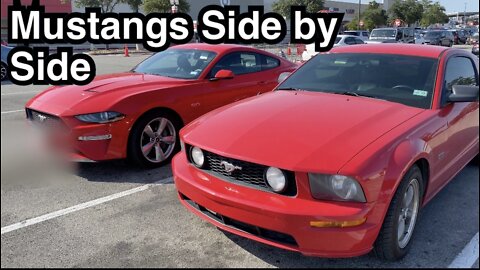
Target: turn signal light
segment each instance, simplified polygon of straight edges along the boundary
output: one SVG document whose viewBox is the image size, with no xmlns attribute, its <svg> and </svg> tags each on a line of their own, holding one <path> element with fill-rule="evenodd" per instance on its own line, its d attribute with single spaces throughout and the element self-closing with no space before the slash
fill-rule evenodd
<svg viewBox="0 0 480 270">
<path fill-rule="evenodd" d="M 361 219 L 349 221 L 311 221 L 310 224 L 311 227 L 326 228 L 333 228 L 331 227 L 341 228 L 352 227 L 361 225 L 365 223 L 367 219 L 365 217 Z"/>
</svg>

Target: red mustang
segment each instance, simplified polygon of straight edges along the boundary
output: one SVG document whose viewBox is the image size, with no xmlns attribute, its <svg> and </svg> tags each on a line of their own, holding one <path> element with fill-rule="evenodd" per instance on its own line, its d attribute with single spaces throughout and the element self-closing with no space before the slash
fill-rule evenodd
<svg viewBox="0 0 480 270">
<path fill-rule="evenodd" d="M 267 52 L 244 46 L 228 45 L 188 44 L 174 47 L 156 54 L 141 63 L 130 72 L 97 77 L 92 83 L 84 86 L 73 86 L 53 87 L 36 96 L 26 104 L 27 117 L 34 122 L 59 122 L 68 128 L 73 149 L 73 159 L 83 161 L 92 160 L 96 161 L 123 158 L 127 157 L 140 165 L 149 166 L 159 166 L 169 162 L 171 158 L 180 148 L 177 135 L 180 128 L 194 119 L 214 109 L 232 102 L 272 90 L 278 84 L 277 79 L 282 72 L 292 71 L 296 68 L 294 64 Z"/>
<path fill-rule="evenodd" d="M 478 58 L 467 51 L 429 46 L 390 44 L 338 47 L 329 53 L 320 54 L 302 66 L 270 93 L 226 106 L 197 119 L 180 131 L 183 151 L 176 156 L 172 163 L 174 178 L 181 202 L 191 211 L 222 229 L 257 241 L 308 255 L 330 257 L 346 257 L 362 255 L 372 250 L 381 258 L 392 260 L 402 258 L 409 248 L 419 209 L 425 204 L 479 153 Z"/>
</svg>

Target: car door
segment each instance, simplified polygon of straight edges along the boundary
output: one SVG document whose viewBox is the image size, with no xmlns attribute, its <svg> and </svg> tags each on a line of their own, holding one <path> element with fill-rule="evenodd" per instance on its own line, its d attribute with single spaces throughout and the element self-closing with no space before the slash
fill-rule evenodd
<svg viewBox="0 0 480 270">
<path fill-rule="evenodd" d="M 444 46 L 449 46 L 450 42 L 446 32 L 444 30 L 441 34 L 441 45 Z"/>
<path fill-rule="evenodd" d="M 478 70 L 473 61 L 467 57 L 458 55 L 449 57 L 445 70 L 444 83 L 442 97 L 442 107 L 439 112 L 440 119 L 445 121 L 443 130 L 438 136 L 444 139 L 438 141 L 433 147 L 432 152 L 433 171 L 432 179 L 437 179 L 431 183 L 431 187 L 434 191 L 439 188 L 457 172 L 463 167 L 462 159 L 467 153 L 466 151 L 478 144 L 479 102 L 468 102 L 450 103 L 446 101 L 449 94 L 451 93 L 453 85 L 478 85 Z"/>
<path fill-rule="evenodd" d="M 261 55 L 256 53 L 247 51 L 243 52 L 232 52 L 222 57 L 211 69 L 206 79 L 208 80 L 205 94 L 203 104 L 209 111 L 230 103 L 252 96 L 259 94 L 265 87 L 268 78 L 265 78 L 262 74 Z M 234 77 L 230 79 L 225 79 L 217 80 L 213 79 L 219 70 L 229 70 L 234 73 Z"/>
</svg>

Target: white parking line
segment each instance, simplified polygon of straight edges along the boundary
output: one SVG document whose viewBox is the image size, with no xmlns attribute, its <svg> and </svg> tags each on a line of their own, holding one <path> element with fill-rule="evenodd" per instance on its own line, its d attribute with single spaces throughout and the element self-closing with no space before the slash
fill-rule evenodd
<svg viewBox="0 0 480 270">
<path fill-rule="evenodd" d="M 28 94 L 33 93 L 38 93 L 41 91 L 25 91 L 23 92 L 6 93 L 2 93 L 1 96 L 16 95 Z"/>
<path fill-rule="evenodd" d="M 153 186 L 165 184 L 171 181 L 172 177 L 167 178 L 163 179 L 156 182 L 131 189 L 117 193 L 97 199 L 83 203 L 67 208 L 56 211 L 37 217 L 26 220 L 10 225 L 1 228 L 1 234 L 7 233 L 39 223 L 71 213 L 88 208 L 110 201 L 133 194 L 139 192 L 146 190 Z"/>
<path fill-rule="evenodd" d="M 476 234 L 460 253 L 457 256 L 452 262 L 449 266 L 448 268 L 471 268 L 475 262 L 476 262 L 479 257 L 479 233 L 477 232 Z"/>
<path fill-rule="evenodd" d="M 1 114 L 7 114 L 12 113 L 23 112 L 26 110 L 21 109 L 23 110 L 18 110 L 6 111 L 2 111 Z"/>
</svg>

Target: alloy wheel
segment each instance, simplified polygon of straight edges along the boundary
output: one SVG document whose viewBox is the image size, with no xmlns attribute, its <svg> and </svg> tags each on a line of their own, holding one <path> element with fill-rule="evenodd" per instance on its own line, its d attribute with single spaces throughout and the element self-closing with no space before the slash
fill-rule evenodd
<svg viewBox="0 0 480 270">
<path fill-rule="evenodd" d="M 398 218 L 397 238 L 398 244 L 400 248 L 405 248 L 409 242 L 414 230 L 419 208 L 420 188 L 418 180 L 414 178 L 410 181 L 408 186 L 405 192 L 402 200 Z"/>
<path fill-rule="evenodd" d="M 175 128 L 172 122 L 166 118 L 160 117 L 151 120 L 144 128 L 140 140 L 140 146 L 144 157 L 149 161 L 153 163 L 159 163 L 169 158 L 172 154 L 175 148 L 176 138 L 176 133 Z"/>
<path fill-rule="evenodd" d="M 2 80 L 2 81 L 6 78 L 7 74 L 7 70 L 6 65 L 2 63 L 1 65 L 0 72 L 0 80 Z"/>
</svg>

